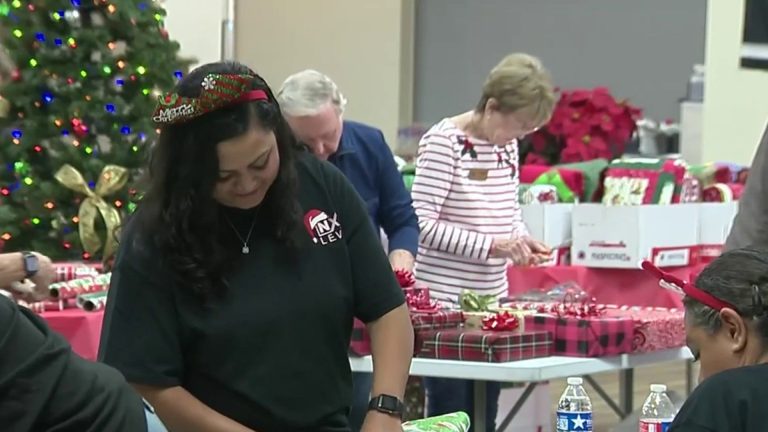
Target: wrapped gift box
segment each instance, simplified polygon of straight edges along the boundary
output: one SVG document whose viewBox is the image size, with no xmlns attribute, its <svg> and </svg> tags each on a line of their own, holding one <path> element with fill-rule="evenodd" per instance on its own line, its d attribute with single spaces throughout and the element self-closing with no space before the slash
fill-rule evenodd
<svg viewBox="0 0 768 432">
<path fill-rule="evenodd" d="M 608 305 L 606 311 L 609 316 L 628 318 L 632 319 L 634 324 L 632 352 L 648 352 L 681 347 L 685 346 L 684 310 L 655 307 L 636 307 Z"/>
<path fill-rule="evenodd" d="M 365 324 L 361 321 L 355 318 L 353 324 L 353 329 L 350 341 L 350 354 L 357 356 L 366 356 L 371 354 L 371 349 L 370 338 Z"/>
<path fill-rule="evenodd" d="M 99 275 L 103 270 L 103 265 L 100 263 L 72 262 L 55 262 L 53 265 L 56 272 L 56 282 L 62 282 L 85 277 Z"/>
<path fill-rule="evenodd" d="M 672 204 L 680 202 L 680 192 L 687 169 L 684 161 L 677 159 L 627 158 L 612 161 L 607 169 L 604 184 L 603 204 L 610 205 Z"/>
<path fill-rule="evenodd" d="M 524 317 L 527 331 L 551 332 L 553 339 L 553 355 L 559 355 L 577 357 L 596 357 L 611 356 L 631 352 L 633 348 L 633 339 L 635 331 L 635 323 L 631 318 L 619 316 L 602 316 L 581 318 L 557 316 L 550 314 L 537 314 Z"/>
<path fill-rule="evenodd" d="M 411 319 L 413 327 L 415 331 L 436 330 L 454 328 L 461 326 L 464 322 L 464 314 L 459 310 L 442 309 L 435 312 L 427 313 L 415 311 L 411 311 Z"/>
<path fill-rule="evenodd" d="M 550 356 L 552 347 L 552 336 L 547 332 L 490 331 L 463 329 L 449 329 L 422 333 L 423 344 L 418 354 L 419 357 L 439 359 L 488 362 L 508 362 Z"/>
</svg>

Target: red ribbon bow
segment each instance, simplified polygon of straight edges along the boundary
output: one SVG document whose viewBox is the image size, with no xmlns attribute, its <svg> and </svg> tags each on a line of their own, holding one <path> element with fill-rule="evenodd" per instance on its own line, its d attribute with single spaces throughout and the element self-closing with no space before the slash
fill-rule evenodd
<svg viewBox="0 0 768 432">
<path fill-rule="evenodd" d="M 430 297 L 428 290 L 424 289 L 413 289 L 406 292 L 406 301 L 408 306 L 411 311 L 423 313 L 434 313 L 438 312 L 440 308 L 437 302 Z"/>
<path fill-rule="evenodd" d="M 415 285 L 415 278 L 412 272 L 407 270 L 399 269 L 395 271 L 395 275 L 398 282 L 401 288 L 409 288 Z"/>
<path fill-rule="evenodd" d="M 502 312 L 498 312 L 492 315 L 487 316 L 482 319 L 482 329 L 492 331 L 512 331 L 520 327 L 519 317 L 507 311 Z"/>
</svg>

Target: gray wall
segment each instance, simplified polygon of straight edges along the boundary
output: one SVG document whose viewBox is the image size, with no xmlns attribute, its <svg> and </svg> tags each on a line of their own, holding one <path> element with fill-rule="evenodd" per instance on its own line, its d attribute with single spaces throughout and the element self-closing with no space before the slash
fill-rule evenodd
<svg viewBox="0 0 768 432">
<path fill-rule="evenodd" d="M 417 122 L 431 123 L 445 116 L 461 112 L 474 106 L 487 73 L 507 53 L 521 51 L 537 55 L 552 73 L 557 84 L 562 88 L 608 86 L 617 98 L 628 98 L 654 119 L 679 118 L 678 100 L 685 95 L 687 81 L 694 63 L 703 63 L 705 47 L 706 0 L 416 0 L 416 16 L 414 117 Z"/>
</svg>

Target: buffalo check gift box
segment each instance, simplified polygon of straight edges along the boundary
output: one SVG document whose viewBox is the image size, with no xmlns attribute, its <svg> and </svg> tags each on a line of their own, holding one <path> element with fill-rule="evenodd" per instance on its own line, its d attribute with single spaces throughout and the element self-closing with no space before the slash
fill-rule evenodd
<svg viewBox="0 0 768 432">
<path fill-rule="evenodd" d="M 525 330 L 548 332 L 552 334 L 553 343 L 552 350 L 554 355 L 577 357 L 599 357 L 617 355 L 632 352 L 635 327 L 634 321 L 628 317 L 599 316 L 583 317 L 561 316 L 553 314 L 537 314 L 525 316 Z"/>
<path fill-rule="evenodd" d="M 507 362 L 551 356 L 552 338 L 548 332 L 529 332 L 477 330 L 458 328 L 425 332 L 421 332 L 422 343 L 417 356 L 426 358 L 483 362 Z"/>
</svg>

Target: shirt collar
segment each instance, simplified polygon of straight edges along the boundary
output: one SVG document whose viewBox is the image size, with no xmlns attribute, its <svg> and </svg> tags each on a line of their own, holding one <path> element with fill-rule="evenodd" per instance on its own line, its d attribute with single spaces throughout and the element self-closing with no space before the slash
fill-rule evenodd
<svg viewBox="0 0 768 432">
<path fill-rule="evenodd" d="M 355 141 L 350 135 L 346 133 L 347 129 L 347 122 L 343 120 L 342 129 L 342 133 L 340 139 L 339 147 L 333 156 L 336 157 L 356 152 L 357 148 L 357 144 Z"/>
</svg>

